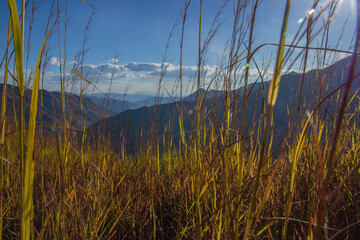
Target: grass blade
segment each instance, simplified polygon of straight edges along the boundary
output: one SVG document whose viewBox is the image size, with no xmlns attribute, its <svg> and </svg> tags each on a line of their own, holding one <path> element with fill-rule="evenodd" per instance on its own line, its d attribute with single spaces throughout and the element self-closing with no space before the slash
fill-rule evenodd
<svg viewBox="0 0 360 240">
<path fill-rule="evenodd" d="M 269 106 L 274 106 L 277 98 L 279 87 L 280 80 L 283 61 L 284 51 L 285 47 L 286 33 L 288 22 L 290 8 L 291 0 L 288 0 L 286 5 L 284 21 L 283 22 L 280 41 L 280 45 L 278 49 L 277 59 L 274 73 L 269 90 L 268 101 Z"/>
<path fill-rule="evenodd" d="M 258 166 L 256 174 L 255 183 L 252 193 L 251 203 L 249 213 L 247 220 L 245 231 L 243 239 L 247 240 L 251 229 L 254 215 L 256 208 L 256 203 L 258 199 L 257 193 L 260 185 L 261 171 L 265 158 L 265 151 L 267 143 L 267 138 L 271 123 L 272 113 L 273 107 L 276 101 L 280 80 L 280 75 L 282 67 L 282 63 L 285 45 L 286 33 L 287 25 L 290 12 L 290 8 L 291 0 L 287 0 L 284 17 L 281 33 L 280 44 L 278 52 L 276 65 L 273 78 L 270 85 L 268 101 L 269 107 L 267 114 L 267 118 L 266 122 L 265 129 L 260 152 Z"/>
<path fill-rule="evenodd" d="M 23 100 L 24 96 L 23 71 L 23 36 L 20 27 L 19 17 L 17 9 L 16 0 L 8 0 L 8 3 L 10 11 L 11 24 L 12 28 L 13 36 L 13 42 L 15 54 L 15 62 L 17 74 L 16 81 L 18 85 L 19 97 L 19 130 L 20 128 L 19 135 L 19 143 L 20 149 L 19 153 L 20 157 L 20 165 L 19 169 L 20 181 L 20 215 L 23 216 L 23 208 L 22 204 L 23 194 L 23 186 L 24 174 L 23 170 L 24 158 L 24 106 Z M 24 219 L 21 216 L 21 236 L 23 240 L 24 238 L 23 227 L 24 223 Z"/>
<path fill-rule="evenodd" d="M 17 9 L 16 2 L 15 0 L 8 0 L 8 4 L 10 9 L 11 15 L 10 14 L 11 19 L 11 23 L 13 31 L 13 41 L 15 52 L 16 65 L 17 75 L 17 81 L 20 95 L 22 96 L 24 95 L 23 74 L 23 59 L 22 42 L 22 38 L 19 19 L 18 18 L 18 13 Z"/>
<path fill-rule="evenodd" d="M 10 44 L 11 38 L 11 21 L 9 18 L 9 22 L 7 38 L 7 47 L 5 55 L 6 55 L 5 62 L 4 76 L 3 87 L 2 95 L 1 108 L 1 116 L 0 120 L 1 125 L 0 140 L 1 149 L 0 170 L 0 239 L 2 239 L 3 221 L 3 192 L 4 182 L 3 175 L 4 167 L 3 163 L 5 162 L 3 160 L 4 154 L 5 132 L 6 112 L 7 88 L 7 79 L 8 75 L 7 74 L 9 61 L 8 58 L 8 52 Z"/>
<path fill-rule="evenodd" d="M 27 145 L 26 160 L 25 164 L 24 187 L 24 193 L 23 204 L 24 208 L 23 213 L 24 225 L 23 227 L 24 239 L 30 239 L 31 235 L 31 226 L 33 206 L 33 192 L 34 170 L 34 162 L 33 155 L 35 136 L 36 121 L 39 90 L 39 81 L 41 60 L 43 51 L 47 40 L 55 25 L 51 28 L 44 41 L 39 54 L 37 62 L 34 76 L 32 92 L 30 110 L 30 114 L 28 132 Z"/>
</svg>

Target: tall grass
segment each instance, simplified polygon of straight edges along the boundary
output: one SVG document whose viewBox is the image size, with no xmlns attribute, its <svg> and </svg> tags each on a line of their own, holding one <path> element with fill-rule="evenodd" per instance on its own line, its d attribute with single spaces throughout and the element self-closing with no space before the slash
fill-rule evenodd
<svg viewBox="0 0 360 240">
<path fill-rule="evenodd" d="M 8 73 L 7 75 L 9 60 L 9 48 L 11 41 L 11 22 L 9 19 L 9 23 L 7 37 L 7 46 L 5 56 L 5 66 L 4 71 L 5 71 L 3 83 L 4 84 L 2 92 L 1 111 L 1 115 L 0 119 L 1 123 L 0 138 L 1 149 L 0 170 L 0 220 L 0 233 L 2 233 L 3 221 L 3 194 L 4 178 L 3 180 L 4 172 L 4 163 L 3 159 L 4 155 L 5 133 L 6 121 L 6 107 L 7 87 Z M 2 239 L 2 235 L 0 235 L 0 239 Z"/>
<path fill-rule="evenodd" d="M 204 20 L 205 1 L 185 1 L 181 14 L 181 24 L 174 26 L 166 45 L 157 93 L 159 104 L 167 66 L 167 51 L 174 33 L 180 27 L 179 56 L 179 83 L 180 103 L 165 105 L 158 105 L 145 112 L 149 128 L 138 129 L 138 135 L 131 136 L 133 120 L 124 120 L 126 127 L 113 131 L 108 129 L 111 119 L 103 119 L 88 130 L 87 115 L 77 129 L 74 123 L 66 86 L 76 89 L 75 84 L 79 84 L 80 95 L 77 106 L 72 106 L 77 113 L 83 108 L 85 93 L 90 88 L 100 90 L 80 66 L 66 66 L 67 53 L 68 21 L 61 23 L 60 18 L 69 19 L 67 1 L 61 10 L 61 1 L 52 2 L 57 14 L 49 14 L 49 21 L 55 17 L 55 24 L 47 32 L 44 42 L 39 52 L 32 82 L 28 125 L 23 118 L 26 107 L 22 101 L 30 92 L 25 90 L 23 67 L 23 38 L 15 0 L 8 0 L 11 13 L 4 62 L 5 74 L 1 105 L 0 222 L 1 236 L 5 239 L 47 239 L 52 238 L 75 239 L 308 239 L 350 239 L 358 237 L 360 191 L 359 186 L 360 127 L 358 121 L 360 114 L 358 90 L 350 88 L 358 78 L 359 24 L 356 30 L 355 42 L 350 66 L 343 66 L 343 74 L 338 74 L 338 69 L 325 68 L 325 62 L 336 62 L 335 53 L 350 53 L 345 50 L 329 47 L 330 23 L 319 25 L 323 12 L 330 11 L 329 18 L 334 16 L 336 0 L 322 9 L 305 17 L 290 45 L 285 43 L 291 0 L 287 1 L 278 44 L 257 42 L 254 37 L 259 10 L 263 1 L 225 1 L 215 17 L 206 36 Z M 58 50 L 60 58 L 60 126 L 51 125 L 52 130 L 40 125 L 42 102 L 38 104 L 41 69 L 44 77 L 47 54 L 47 42 L 56 26 L 58 34 Z M 198 3 L 197 73 L 193 80 L 193 89 L 197 90 L 195 102 L 184 101 L 185 88 L 183 69 L 184 40 L 187 35 L 185 28 L 190 8 Z M 226 7 L 234 7 L 233 30 L 215 73 L 211 76 L 206 75 L 205 58 L 222 25 L 221 14 Z M 255 56 L 261 48 L 277 47 L 276 61 L 257 62 Z M 19 91 L 18 106 L 7 87 L 7 72 L 16 81 Z M 289 83 L 289 76 L 282 73 L 297 68 L 302 74 L 297 75 L 296 89 L 283 90 Z M 84 42 L 77 56 L 84 65 L 87 34 L 93 14 L 85 27 Z M 318 69 L 307 73 L 314 51 L 317 55 Z M 250 84 L 250 72 L 254 68 L 257 72 L 256 84 Z M 137 153 L 128 151 L 131 137 L 139 138 L 133 147 Z M 270 83 L 266 82 L 270 74 L 265 70 L 273 64 L 274 68 Z M 341 83 L 333 86 L 331 75 L 337 74 Z M 222 90 L 209 98 L 210 90 L 217 86 Z M 14 109 L 20 113 L 14 117 L 9 109 L 12 100 Z M 8 69 L 14 61 L 16 75 Z M 18 119 L 19 123 L 14 126 L 8 119 Z M 319 37 L 321 46 L 312 45 Z M 16 59 L 12 59 L 11 41 Z M 97 114 L 106 118 L 106 110 Z M 311 7 L 316 8 L 319 2 L 315 0 Z M 84 6 L 95 7 L 86 0 Z M 305 47 L 299 43 L 305 39 Z M 170 119 L 164 123 L 164 115 Z M 96 139 L 91 139 L 96 130 Z"/>
<path fill-rule="evenodd" d="M 22 57 L 23 53 L 23 45 L 22 40 L 23 36 L 20 27 L 17 10 L 16 3 L 15 1 L 8 1 L 11 14 L 11 23 L 14 40 L 14 45 L 17 75 L 17 81 L 19 90 L 20 102 L 20 130 L 20 161 L 21 177 L 24 181 L 22 191 L 23 191 L 21 225 L 22 239 L 30 239 L 31 235 L 31 226 L 33 206 L 33 193 L 34 167 L 33 154 L 36 122 L 38 98 L 39 82 L 41 60 L 44 47 L 47 39 L 52 29 L 49 32 L 40 51 L 35 71 L 33 82 L 33 88 L 31 100 L 29 126 L 26 155 L 25 168 L 23 173 L 24 138 L 23 133 L 24 120 L 23 117 L 24 108 L 23 104 L 24 90 Z M 3 99 L 3 103 L 2 107 L 4 113 L 5 112 L 6 96 L 6 81 L 4 81 Z M 22 10 L 23 14 L 21 19 L 25 19 L 24 12 L 25 7 L 23 2 Z M 6 64 L 6 71 L 7 69 L 7 63 Z M 3 120 L 5 120 L 4 116 Z M 23 25 L 24 27 L 24 20 Z"/>
<path fill-rule="evenodd" d="M 23 188 L 24 172 L 23 168 L 24 164 L 24 109 L 23 101 L 24 95 L 23 57 L 23 43 L 24 23 L 24 19 L 25 7 L 23 2 L 22 13 L 23 13 L 22 17 L 23 21 L 22 23 L 23 29 L 20 29 L 19 17 L 15 1 L 8 1 L 10 11 L 11 23 L 13 35 L 13 41 L 15 53 L 15 58 L 17 74 L 17 83 L 19 91 L 19 131 L 20 163 L 20 183 L 21 187 L 20 189 L 21 195 L 20 202 L 22 203 L 20 208 L 22 213 L 21 216 L 21 235 L 24 240 L 25 236 L 23 226 L 25 226 L 24 211 L 24 207 L 22 202 L 23 196 Z"/>
</svg>

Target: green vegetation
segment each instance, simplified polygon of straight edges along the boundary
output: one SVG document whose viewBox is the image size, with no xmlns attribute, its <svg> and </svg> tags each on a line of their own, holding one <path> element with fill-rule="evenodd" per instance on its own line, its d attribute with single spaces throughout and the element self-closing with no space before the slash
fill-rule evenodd
<svg viewBox="0 0 360 240">
<path fill-rule="evenodd" d="M 81 80 L 79 99 L 74 111 L 80 111 L 86 103 L 83 94 L 87 87 L 98 88 L 75 68 L 65 66 L 66 58 L 60 59 L 66 45 L 60 41 L 61 26 L 66 33 L 67 25 L 59 23 L 60 14 L 59 1 L 52 6 L 57 18 L 53 26 L 49 21 L 32 80 L 31 106 L 24 105 L 25 89 L 23 66 L 24 24 L 19 16 L 15 0 L 7 0 L 11 14 L 8 33 L 4 34 L 8 43 L 1 67 L 5 71 L 1 106 L 0 219 L 1 238 L 9 239 L 242 239 L 356 239 L 360 234 L 360 120 L 359 73 L 359 29 L 355 29 L 355 38 L 352 51 L 328 48 L 326 40 L 337 1 L 330 1 L 318 15 L 308 14 L 290 45 L 285 44 L 291 0 L 287 1 L 279 44 L 271 82 L 265 82 L 266 66 L 273 61 L 264 61 L 262 69 L 254 58 L 255 53 L 269 43 L 254 44 L 253 36 L 254 24 L 261 1 L 238 1 L 234 6 L 235 20 L 225 59 L 209 83 L 205 81 L 203 69 L 206 52 L 221 26 L 221 8 L 206 36 L 202 35 L 202 11 L 206 1 L 185 1 L 181 15 L 179 102 L 126 112 L 109 119 L 102 119 L 90 127 L 85 119 L 80 125 L 71 120 L 65 89 L 66 73 Z M 56 27 L 59 35 L 60 75 L 61 93 L 58 98 L 60 105 L 56 125 L 43 127 L 43 91 L 39 91 L 46 71 L 47 43 Z M 199 4 L 198 70 L 194 84 L 196 98 L 191 100 L 183 96 L 183 42 L 188 11 L 195 4 Z M 8 76 L 12 77 L 18 90 L 18 103 L 8 104 Z M 249 83 L 249 64 L 256 66 L 258 78 L 254 84 Z M 308 72 L 311 53 L 317 58 L 318 65 Z M 351 56 L 338 62 L 337 53 L 347 53 Z M 209 96 L 215 84 L 223 87 L 216 94 Z M 322 41 L 315 48 L 311 43 L 322 34 Z M 158 94 L 166 70 L 164 59 Z M 299 67 L 298 74 L 281 74 Z M 315 27 L 319 21 L 326 22 L 320 29 Z M 312 7 L 316 8 L 319 1 L 315 0 Z M 141 116 L 147 124 L 137 121 Z M 335 63 L 325 68 L 325 62 Z M 239 81 L 243 87 L 236 90 Z M 188 110 L 196 110 L 192 116 Z M 305 46 L 300 44 L 305 37 Z"/>
</svg>

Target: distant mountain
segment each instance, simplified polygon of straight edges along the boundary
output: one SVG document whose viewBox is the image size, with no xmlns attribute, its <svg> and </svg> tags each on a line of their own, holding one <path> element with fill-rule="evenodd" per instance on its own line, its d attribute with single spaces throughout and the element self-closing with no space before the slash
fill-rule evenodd
<svg viewBox="0 0 360 240">
<path fill-rule="evenodd" d="M 75 94 L 65 93 L 65 110 L 66 118 L 69 122 L 69 128 L 79 129 L 83 128 L 83 125 L 86 119 L 87 125 L 90 125 L 104 117 L 102 109 L 88 98 L 81 98 Z M 61 92 L 51 92 L 44 90 L 39 92 L 37 124 L 40 124 L 42 119 L 42 124 L 48 126 L 63 126 L 63 118 L 62 109 Z M 9 123 L 14 123 L 14 109 L 18 109 L 19 100 L 18 95 L 18 88 L 15 86 L 7 85 L 7 110 L 6 114 L 7 118 L 12 121 Z M 28 122 L 31 99 L 31 90 L 26 89 L 24 98 L 25 116 L 25 121 Z M 1 94 L 4 85 L 0 83 L 0 88 Z M 42 91 L 43 106 L 41 106 L 41 93 Z M 109 109 L 109 115 L 116 113 Z M 49 130 L 54 128 L 48 127 Z"/>
<path fill-rule="evenodd" d="M 201 88 L 199 90 L 189 95 L 184 98 L 184 101 L 196 101 L 196 97 L 198 93 L 201 100 L 202 99 L 206 91 L 205 89 Z M 206 99 L 208 99 L 222 96 L 226 93 L 222 90 L 209 90 L 206 94 Z"/>
<path fill-rule="evenodd" d="M 129 109 L 135 109 L 139 107 L 137 105 L 133 103 L 128 101 L 124 101 L 117 98 L 107 97 L 103 95 L 89 96 L 88 97 L 87 95 L 83 97 L 89 99 L 103 109 L 107 109 L 109 113 L 108 116 L 116 115 L 117 114 L 121 112 L 125 111 Z"/>
<path fill-rule="evenodd" d="M 88 130 L 95 140 L 99 131 L 109 137 L 118 151 L 121 137 L 125 137 L 128 151 L 135 152 L 138 147 L 150 140 L 154 143 L 161 140 L 160 137 L 164 134 L 173 137 L 173 143 L 178 142 L 179 138 L 178 107 L 183 109 L 184 113 L 184 127 L 188 138 L 191 137 L 191 132 L 194 126 L 193 122 L 195 118 L 196 104 L 194 100 L 196 93 L 194 93 L 185 98 L 182 107 L 177 103 L 173 103 L 165 104 L 125 111 L 119 114 L 95 123 Z M 347 78 L 347 66 L 349 62 L 349 58 L 341 60 L 330 66 L 321 70 L 311 70 L 305 74 L 301 108 L 300 114 L 303 118 L 306 111 L 312 111 L 320 100 L 343 83 Z M 278 97 L 274 108 L 273 123 L 274 133 L 276 134 L 274 144 L 280 143 L 283 138 L 288 131 L 289 126 L 294 129 L 300 91 L 303 75 L 292 72 L 283 76 L 280 84 Z M 256 83 L 248 86 L 252 90 L 248 97 L 247 104 L 246 127 L 248 135 L 250 128 L 258 129 L 255 127 L 259 122 L 259 117 L 263 115 L 265 106 L 267 108 L 267 98 L 270 82 Z M 208 112 L 204 121 L 208 126 L 212 126 L 219 131 L 224 127 L 224 112 L 225 92 L 212 90 L 208 92 L 209 95 L 204 104 L 204 108 Z M 236 90 L 229 92 L 231 98 L 232 120 L 231 129 L 240 129 L 241 125 L 244 94 L 244 89 L 240 88 Z M 336 93 L 323 103 L 318 115 L 332 120 L 337 109 L 336 100 Z M 357 78 L 353 86 L 354 92 L 360 87 L 359 78 Z M 350 107 L 350 109 L 359 105 L 357 100 Z M 200 97 L 206 91 L 200 89 Z"/>
<path fill-rule="evenodd" d="M 146 106 L 151 106 L 155 105 L 172 103 L 178 101 L 180 97 L 160 97 L 148 95 L 126 94 L 121 94 L 111 93 L 106 95 L 106 96 L 102 93 L 92 93 L 94 94 L 89 94 L 84 97 L 91 99 L 95 103 L 102 107 L 110 109 L 115 113 L 119 113 L 125 111 L 129 109 L 133 109 L 140 108 Z"/>
<path fill-rule="evenodd" d="M 157 105 L 162 104 L 167 104 L 176 102 L 180 100 L 180 98 L 178 97 L 149 97 L 145 99 L 140 101 L 135 102 L 135 103 L 138 107 L 149 106 Z"/>
<path fill-rule="evenodd" d="M 120 100 L 123 101 L 127 101 L 133 103 L 145 100 L 149 98 L 153 97 L 153 95 L 141 94 L 124 94 L 114 93 L 111 93 L 107 94 L 110 99 Z M 86 95 L 86 96 L 91 97 L 96 97 L 103 98 L 105 94 L 101 93 L 91 93 Z"/>
</svg>

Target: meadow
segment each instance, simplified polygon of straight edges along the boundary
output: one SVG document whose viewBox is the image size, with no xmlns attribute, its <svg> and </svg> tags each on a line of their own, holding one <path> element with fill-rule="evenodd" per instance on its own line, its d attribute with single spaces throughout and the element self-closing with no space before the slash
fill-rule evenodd
<svg viewBox="0 0 360 240">
<path fill-rule="evenodd" d="M 24 28 L 25 0 L 21 6 L 14 0 L 8 0 L 10 15 L 7 33 L 0 34 L 7 39 L 6 51 L 2 53 L 0 70 L 4 73 L 3 86 L 12 82 L 16 89 L 15 93 L 8 87 L 2 87 L 1 117 L 0 206 L 0 238 L 7 239 L 333 239 L 358 239 L 360 235 L 360 159 L 359 28 L 360 16 L 357 8 L 357 25 L 352 43 L 345 48 L 328 46 L 327 40 L 338 1 L 329 1 L 319 12 L 307 14 L 291 43 L 285 42 L 291 1 L 287 0 L 279 40 L 273 47 L 277 49 L 273 60 L 255 61 L 254 55 L 269 43 L 254 43 L 253 34 L 262 0 L 234 1 L 233 8 L 235 19 L 231 36 L 222 61 L 210 82 L 206 81 L 204 66 L 207 52 L 221 27 L 220 10 L 207 34 L 202 35 L 202 0 L 184 0 L 177 26 L 180 30 L 179 53 L 178 101 L 168 105 L 157 105 L 141 110 L 131 110 L 138 118 L 147 117 L 146 124 L 135 125 L 136 119 L 126 118 L 121 125 L 110 124 L 106 114 L 106 101 L 95 124 L 91 127 L 84 116 L 80 122 L 73 122 L 75 113 L 88 114 L 82 111 L 87 89 L 97 89 L 96 83 L 81 74 L 81 65 L 67 67 L 64 53 L 66 42 L 57 41 L 60 60 L 59 99 L 55 118 L 60 120 L 52 125 L 43 124 L 42 110 L 45 104 L 42 91 L 46 67 L 50 58 L 47 42 L 54 32 L 67 31 L 67 25 L 58 20 L 67 12 L 59 10 L 59 1 L 54 1 L 42 47 L 37 53 L 37 62 L 28 81 L 26 58 Z M 186 99 L 183 75 L 183 41 L 186 31 L 187 12 L 194 4 L 200 5 L 199 21 L 197 73 L 192 82 L 194 93 L 192 100 Z M 71 107 L 67 105 L 69 88 L 80 98 Z M 166 62 L 164 58 L 157 96 L 161 98 L 161 84 L 166 75 Z M 256 83 L 250 81 L 249 64 L 257 69 Z M 336 66 L 340 54 L 347 54 L 345 64 Z M 283 76 L 296 69 L 292 84 Z M 129 125 L 137 128 L 130 145 Z M 310 7 L 315 10 L 320 1 L 314 0 Z M 8 102 L 10 94 L 16 94 L 16 101 Z M 214 86 L 218 86 L 218 95 L 211 95 Z M 110 86 L 109 92 L 101 92 L 109 100 Z M 24 102 L 28 89 L 31 96 Z M 271 81 L 267 82 L 265 76 L 270 76 Z M 29 6 L 26 14 L 32 14 Z M 83 0 L 85 6 L 91 4 Z"/>
</svg>

